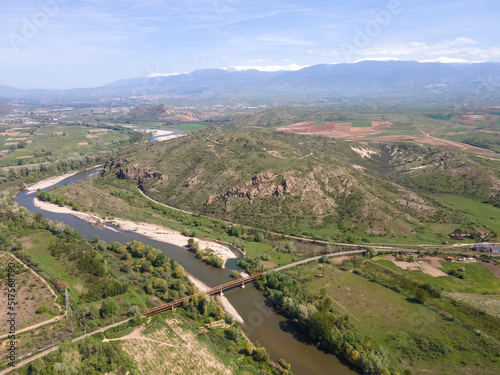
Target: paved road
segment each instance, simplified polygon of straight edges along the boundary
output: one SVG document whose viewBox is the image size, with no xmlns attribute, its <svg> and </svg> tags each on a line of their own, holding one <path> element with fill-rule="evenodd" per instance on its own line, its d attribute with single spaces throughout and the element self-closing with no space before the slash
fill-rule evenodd
<svg viewBox="0 0 500 375">
<path fill-rule="evenodd" d="M 384 244 L 374 244 L 370 243 L 364 244 L 353 244 L 320 240 L 289 235 L 284 235 L 285 238 L 298 240 L 306 242 L 312 242 L 316 243 L 337 245 L 341 246 L 350 247 L 367 246 L 385 248 L 391 249 L 391 247 Z M 180 212 L 188 214 L 197 216 L 198 214 L 188 211 L 176 208 L 157 201 L 153 199 L 146 195 L 143 191 L 136 187 L 140 194 L 150 201 L 167 208 Z M 260 229 L 253 227 L 234 223 L 217 218 L 212 217 L 203 215 L 199 215 L 200 217 L 205 218 L 211 220 L 218 220 L 227 224 L 240 226 L 244 228 L 253 229 Z M 441 247 L 444 245 L 430 244 L 419 244 L 415 245 L 409 244 L 391 244 L 391 246 L 406 246 L 429 247 Z M 267 231 L 267 233 L 278 236 L 283 236 L 283 234 L 275 232 Z"/>
<path fill-rule="evenodd" d="M 273 271 L 280 271 L 286 269 L 291 268 L 295 266 L 318 260 L 322 258 L 321 256 L 314 257 L 299 261 L 270 270 Z M 327 257 L 332 257 L 348 255 L 355 254 L 363 253 L 367 250 L 355 250 L 351 251 L 348 251 L 330 254 L 326 254 Z M 374 249 L 375 251 L 380 252 L 402 252 L 400 251 L 408 252 L 415 251 L 413 250 L 403 249 L 385 248 L 379 249 L 381 250 Z"/>
<path fill-rule="evenodd" d="M 291 268 L 295 266 L 307 263 L 318 260 L 322 258 L 322 256 L 317 256 L 315 257 L 314 257 L 303 260 L 273 269 L 273 271 L 280 271 L 286 269 Z M 339 253 L 327 254 L 327 257 L 331 257 L 347 255 L 352 254 L 363 253 L 366 251 L 364 250 L 354 250 L 352 251 L 341 252 Z"/>
<path fill-rule="evenodd" d="M 0 375 L 3 375 L 15 370 L 25 365 L 30 363 L 35 360 L 44 356 L 58 349 L 60 345 L 58 345 L 46 350 L 39 353 L 34 356 L 17 363 L 15 367 L 10 367 L 2 371 L 0 371 Z M 130 321 L 130 318 L 107 326 L 106 326 L 97 330 L 83 335 L 73 339 L 72 338 L 72 343 L 80 341 L 97 333 L 106 331 L 106 330 L 126 323 Z"/>
</svg>

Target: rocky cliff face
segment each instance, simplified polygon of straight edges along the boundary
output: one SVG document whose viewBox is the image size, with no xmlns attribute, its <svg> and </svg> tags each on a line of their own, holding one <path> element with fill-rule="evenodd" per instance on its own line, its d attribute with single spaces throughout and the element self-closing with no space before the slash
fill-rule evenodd
<svg viewBox="0 0 500 375">
<path fill-rule="evenodd" d="M 342 175 L 329 171 L 325 173 L 321 168 L 303 177 L 296 177 L 294 172 L 286 172 L 281 174 L 267 172 L 259 174 L 253 177 L 242 186 L 236 186 L 218 195 L 211 195 L 207 201 L 207 205 L 218 204 L 218 200 L 222 200 L 226 206 L 226 210 L 230 211 L 233 204 L 243 200 L 247 200 L 249 204 L 253 204 L 256 198 L 262 198 L 275 197 L 284 200 L 288 197 L 294 197 L 299 198 L 297 202 L 309 204 L 313 202 L 313 212 L 319 215 L 323 215 L 335 207 L 335 194 L 340 194 L 346 191 L 350 184 L 345 185 L 345 181 Z"/>
<path fill-rule="evenodd" d="M 118 158 L 110 161 L 106 163 L 103 171 L 104 173 L 109 172 L 115 173 L 118 178 L 123 179 L 127 179 L 132 180 L 138 183 L 144 183 L 151 180 L 166 181 L 168 177 L 159 172 L 147 167 L 144 167 L 137 163 L 131 163 L 126 159 Z"/>
</svg>

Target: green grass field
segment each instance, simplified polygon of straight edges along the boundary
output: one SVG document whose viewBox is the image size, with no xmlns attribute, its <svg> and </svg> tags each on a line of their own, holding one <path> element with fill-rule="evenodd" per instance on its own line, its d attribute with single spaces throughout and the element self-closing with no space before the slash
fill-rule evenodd
<svg viewBox="0 0 500 375">
<path fill-rule="evenodd" d="M 352 127 L 371 127 L 372 125 L 370 121 L 352 121 Z"/>
<path fill-rule="evenodd" d="M 51 280 L 60 279 L 66 281 L 69 285 L 68 291 L 72 297 L 76 299 L 80 294 L 77 290 L 79 285 L 83 285 L 83 280 L 73 273 L 69 273 L 66 267 L 49 253 L 48 248 L 51 244 L 56 242 L 57 238 L 48 232 L 40 230 L 40 231 L 29 232 L 29 237 L 23 237 L 20 239 L 21 243 L 25 243 L 25 249 L 35 262 L 38 262 L 44 271 Z"/>
<path fill-rule="evenodd" d="M 480 263 L 446 262 L 441 262 L 442 266 L 442 271 L 446 273 L 451 270 L 456 270 L 462 267 L 465 269 L 463 280 L 453 276 L 445 276 L 435 277 L 422 273 L 411 273 L 414 278 L 423 282 L 428 283 L 441 289 L 448 292 L 469 293 L 500 293 L 500 279 L 497 277 L 488 269 L 484 265 Z"/>
<path fill-rule="evenodd" d="M 209 125 L 205 124 L 194 123 L 192 124 L 186 124 L 171 126 L 168 128 L 179 130 L 190 131 L 194 131 L 205 127 Z"/>
<path fill-rule="evenodd" d="M 475 199 L 461 196 L 451 195 L 436 195 L 434 199 L 444 206 L 452 210 L 465 213 L 470 221 L 475 221 L 480 222 L 489 228 L 497 232 L 500 232 L 500 209 L 493 206 L 491 204 L 483 203 Z"/>
<path fill-rule="evenodd" d="M 9 144 L 25 142 L 25 147 L 16 149 L 6 156 L 0 159 L 0 166 L 11 165 L 15 165 L 19 163 L 32 163 L 44 161 L 47 156 L 55 159 L 62 158 L 66 158 L 94 153 L 104 150 L 109 150 L 115 148 L 117 142 L 126 140 L 130 137 L 124 132 L 102 129 L 92 129 L 87 127 L 55 125 L 49 125 L 41 128 L 34 135 L 22 136 L 0 136 L 0 148 L 5 149 L 17 146 Z"/>
<path fill-rule="evenodd" d="M 444 318 L 424 305 L 408 301 L 405 296 L 350 272 L 345 272 L 332 265 L 326 265 L 326 278 L 319 277 L 323 272 L 317 263 L 300 269 L 300 273 L 306 274 L 311 270 L 316 276 L 307 286 L 311 291 L 319 293 L 321 288 L 325 288 L 329 297 L 333 300 L 335 310 L 348 316 L 351 323 L 361 332 L 371 338 L 371 346 L 385 350 L 391 358 L 390 364 L 393 369 L 410 369 L 415 374 L 496 374 L 500 371 L 498 346 L 486 342 L 472 331 L 457 323 Z"/>
<path fill-rule="evenodd" d="M 367 136 L 367 138 L 374 138 L 386 136 L 393 136 L 402 135 L 415 136 L 416 134 L 420 134 L 416 131 L 405 130 L 397 131 L 393 131 L 390 129 L 386 130 L 388 131 L 384 131 L 380 133 Z"/>
</svg>

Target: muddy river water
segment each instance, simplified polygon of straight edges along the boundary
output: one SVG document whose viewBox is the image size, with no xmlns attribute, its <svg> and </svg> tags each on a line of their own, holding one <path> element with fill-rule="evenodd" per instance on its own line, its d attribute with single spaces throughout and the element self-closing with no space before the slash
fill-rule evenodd
<svg viewBox="0 0 500 375">
<path fill-rule="evenodd" d="M 253 342 L 258 341 L 266 348 L 274 361 L 283 358 L 292 365 L 292 370 L 295 375 L 306 375 L 327 374 L 350 375 L 357 373 L 343 364 L 333 355 L 324 353 L 312 345 L 300 340 L 292 323 L 287 323 L 286 319 L 276 313 L 266 304 L 266 300 L 263 294 L 250 284 L 245 288 L 236 288 L 225 292 L 225 295 L 245 321 L 242 327 L 246 334 Z M 109 243 L 115 241 L 123 244 L 136 240 L 159 249 L 168 257 L 174 259 L 184 267 L 186 271 L 209 286 L 216 286 L 231 280 L 231 270 L 238 268 L 235 261 L 229 261 L 224 269 L 217 269 L 206 265 L 185 249 L 167 243 L 159 242 L 133 232 L 124 231 L 117 228 L 96 227 L 85 221 L 71 214 L 54 213 L 37 208 L 34 204 L 35 193 L 24 191 L 16 196 L 15 200 L 21 205 L 33 212 L 42 212 L 44 216 L 50 219 L 64 222 L 89 239 L 97 235 L 101 239 Z M 90 177 L 99 172 L 99 168 L 94 168 L 74 175 L 58 183 L 59 186 L 76 182 Z"/>
</svg>

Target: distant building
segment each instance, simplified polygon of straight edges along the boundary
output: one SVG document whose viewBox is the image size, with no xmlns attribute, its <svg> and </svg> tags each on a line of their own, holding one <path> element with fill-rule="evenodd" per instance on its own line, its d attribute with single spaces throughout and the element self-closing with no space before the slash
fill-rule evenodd
<svg viewBox="0 0 500 375">
<path fill-rule="evenodd" d="M 492 253 L 500 253 L 500 246 L 491 246 L 490 248 Z"/>
<path fill-rule="evenodd" d="M 474 244 L 474 247 L 473 245 L 472 250 L 477 251 L 491 251 L 490 248 L 491 247 L 487 244 Z"/>
</svg>

